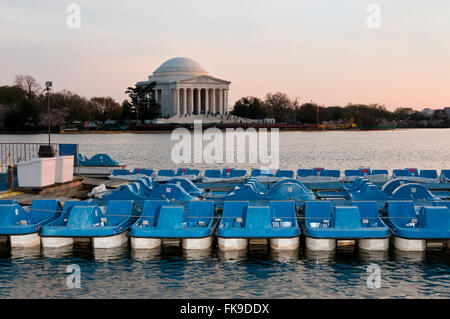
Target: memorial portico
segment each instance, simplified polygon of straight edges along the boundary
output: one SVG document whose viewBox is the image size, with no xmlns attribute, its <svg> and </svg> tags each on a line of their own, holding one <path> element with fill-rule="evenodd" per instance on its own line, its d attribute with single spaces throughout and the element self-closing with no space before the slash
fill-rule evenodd
<svg viewBox="0 0 450 319">
<path fill-rule="evenodd" d="M 161 112 L 163 116 L 202 114 L 228 114 L 228 93 L 231 82 L 210 76 L 199 64 L 192 60 L 187 58 L 174 58 L 164 63 L 149 77 L 148 81 L 138 82 L 137 85 L 144 85 L 155 82 L 154 95 L 155 99 L 161 106 Z"/>
</svg>

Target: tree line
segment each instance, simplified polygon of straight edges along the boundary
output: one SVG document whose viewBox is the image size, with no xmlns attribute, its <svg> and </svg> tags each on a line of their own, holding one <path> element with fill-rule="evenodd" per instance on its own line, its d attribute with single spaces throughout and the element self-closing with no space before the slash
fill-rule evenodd
<svg viewBox="0 0 450 319">
<path fill-rule="evenodd" d="M 298 99 L 292 99 L 286 94 L 278 92 L 267 94 L 264 99 L 251 96 L 242 98 L 236 102 L 231 114 L 245 119 L 256 119 L 273 118 L 278 122 L 302 124 L 345 123 L 353 122 L 360 128 L 368 128 L 389 123 L 394 124 L 398 127 L 450 127 L 450 120 L 448 114 L 442 109 L 428 114 L 408 108 L 397 108 L 393 111 L 389 111 L 383 105 L 375 104 L 368 105 L 360 104 L 349 104 L 343 107 L 339 106 L 325 106 L 310 102 L 301 104 Z M 128 87 L 125 92 L 130 98 L 119 104 L 111 97 L 105 96 L 93 97 L 89 99 L 67 90 L 50 93 L 51 116 L 51 125 L 53 129 L 78 123 L 94 122 L 101 126 L 108 126 L 108 122 L 113 122 L 116 128 L 125 128 L 132 123 L 155 119 L 161 116 L 160 110 L 161 106 L 157 103 L 153 94 L 154 82 L 144 86 Z M 0 86 L 0 130 L 14 132 L 35 132 L 45 130 L 48 124 L 47 97 L 36 79 L 28 75 L 16 75 L 13 85 L 7 86 Z"/>
<path fill-rule="evenodd" d="M 109 120 L 123 127 L 129 122 L 156 118 L 160 116 L 160 106 L 151 94 L 154 82 L 146 86 L 130 87 L 125 91 L 129 96 L 129 100 L 124 100 L 121 105 L 111 97 L 106 96 L 93 97 L 89 99 L 67 90 L 50 93 L 50 124 L 54 128 L 80 123 L 92 122 L 103 126 Z M 47 96 L 33 76 L 18 74 L 15 78 L 13 85 L 7 86 L 0 86 L 0 127 L 3 131 L 18 132 L 36 132 L 48 126 L 48 119 Z"/>
<path fill-rule="evenodd" d="M 392 111 L 387 110 L 384 105 L 376 104 L 364 105 L 366 104 L 349 104 L 344 107 L 338 106 L 330 106 L 326 107 L 312 102 L 300 104 L 298 99 L 292 99 L 284 93 L 279 92 L 277 93 L 269 93 L 262 99 L 252 96 L 242 98 L 235 103 L 233 110 L 230 114 L 240 117 L 250 119 L 256 119 L 273 118 L 278 122 L 305 124 L 340 123 L 348 123 L 352 122 L 361 128 L 368 128 L 384 124 L 394 124 L 398 127 L 450 127 L 450 119 L 444 109 L 436 110 L 431 114 L 427 114 L 413 109 L 400 107 Z"/>
</svg>

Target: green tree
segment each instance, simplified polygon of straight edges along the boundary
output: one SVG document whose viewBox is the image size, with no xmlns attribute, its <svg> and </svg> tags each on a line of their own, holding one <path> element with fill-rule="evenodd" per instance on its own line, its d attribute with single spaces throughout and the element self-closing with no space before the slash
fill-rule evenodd
<svg viewBox="0 0 450 319">
<path fill-rule="evenodd" d="M 160 108 L 161 109 L 160 104 L 156 102 L 154 95 L 153 90 L 156 84 L 157 83 L 153 82 L 146 85 L 138 85 L 134 87 L 128 87 L 125 93 L 130 97 L 130 103 L 136 112 L 137 119 L 142 120 L 153 119 L 157 118 L 161 116 Z"/>
<path fill-rule="evenodd" d="M 244 97 L 237 101 L 234 106 L 233 110 L 231 113 L 232 115 L 244 118 L 255 119 L 262 119 L 266 117 L 267 113 L 263 102 L 259 98 L 250 96 L 248 97 Z"/>
</svg>

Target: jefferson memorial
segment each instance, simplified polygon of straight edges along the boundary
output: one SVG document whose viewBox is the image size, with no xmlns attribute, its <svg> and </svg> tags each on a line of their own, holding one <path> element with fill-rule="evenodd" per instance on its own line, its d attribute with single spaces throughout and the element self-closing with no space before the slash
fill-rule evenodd
<svg viewBox="0 0 450 319">
<path fill-rule="evenodd" d="M 186 117 L 192 115 L 205 115 L 209 116 L 224 115 L 228 114 L 228 93 L 231 82 L 214 77 L 209 75 L 207 71 L 196 62 L 191 59 L 182 57 L 178 57 L 166 61 L 149 76 L 147 81 L 136 82 L 136 86 L 145 85 L 155 82 L 154 95 L 156 100 L 161 106 L 161 113 L 163 117 Z"/>
</svg>

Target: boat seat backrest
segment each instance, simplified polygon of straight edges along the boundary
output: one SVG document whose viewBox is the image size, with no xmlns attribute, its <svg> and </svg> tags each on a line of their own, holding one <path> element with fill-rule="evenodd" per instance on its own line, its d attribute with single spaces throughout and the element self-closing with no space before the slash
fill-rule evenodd
<svg viewBox="0 0 450 319">
<path fill-rule="evenodd" d="M 26 215 L 26 213 L 22 207 L 18 204 L 1 204 L 0 207 L 0 225 L 18 224 Z"/>
<path fill-rule="evenodd" d="M 204 176 L 206 177 L 215 178 L 222 178 L 222 176 L 220 170 L 205 170 Z"/>
<path fill-rule="evenodd" d="M 290 170 L 278 170 L 276 174 L 276 177 L 280 177 L 293 178 L 294 174 L 294 172 Z"/>
<path fill-rule="evenodd" d="M 411 219 L 418 217 L 415 210 L 414 201 L 391 201 L 387 203 L 387 213 L 390 221 L 397 225 L 404 228 L 406 224 L 410 223 Z"/>
<path fill-rule="evenodd" d="M 313 222 L 316 223 L 320 223 L 325 219 L 331 219 L 331 202 L 327 201 L 306 201 L 304 207 L 304 214 L 306 219 L 305 220 L 306 223 L 309 224 Z"/>
<path fill-rule="evenodd" d="M 33 200 L 30 212 L 30 223 L 34 224 L 49 218 L 54 218 L 58 217 L 61 212 L 61 208 L 60 204 L 58 200 Z"/>
<path fill-rule="evenodd" d="M 231 225 L 235 222 L 236 218 L 240 218 L 244 221 L 245 221 L 246 213 L 249 203 L 248 201 L 225 201 L 224 204 L 223 212 L 222 217 L 222 223 L 226 225 Z"/>
<path fill-rule="evenodd" d="M 361 219 L 362 218 L 367 218 L 371 220 L 372 221 L 374 221 L 380 217 L 378 205 L 376 201 L 357 201 L 359 202 L 354 201 L 356 202 L 352 202 L 352 206 L 358 207 Z"/>
<path fill-rule="evenodd" d="M 340 171 L 338 170 L 324 170 L 322 174 L 322 176 L 326 177 L 330 177 L 339 178 L 340 176 Z"/>
<path fill-rule="evenodd" d="M 421 170 L 419 176 L 424 178 L 437 179 L 438 177 L 437 171 L 435 170 Z"/>
<path fill-rule="evenodd" d="M 175 172 L 172 170 L 159 170 L 158 172 L 158 176 L 169 177 L 175 176 Z"/>
<path fill-rule="evenodd" d="M 344 176 L 363 176 L 361 172 L 359 171 L 361 170 L 345 170 L 344 174 L 346 175 Z"/>
<path fill-rule="evenodd" d="M 130 171 L 126 169 L 114 169 L 112 172 L 112 176 L 123 176 L 130 175 Z"/>
<path fill-rule="evenodd" d="M 185 222 L 184 218 L 184 214 L 185 210 L 183 206 L 162 206 L 160 209 L 156 225 L 157 228 L 162 230 L 171 229 L 178 229 L 183 228 L 183 223 Z"/>
<path fill-rule="evenodd" d="M 423 207 L 419 210 L 418 221 L 419 219 L 419 224 L 429 229 L 441 231 L 450 231 L 450 209 L 446 207 L 442 206 L 436 206 L 432 207 Z"/>
<path fill-rule="evenodd" d="M 94 225 L 99 224 L 103 215 L 101 209 L 97 206 L 73 206 L 70 211 L 70 212 L 66 226 L 69 228 L 77 229 L 94 227 Z"/>
<path fill-rule="evenodd" d="M 406 177 L 410 176 L 408 172 L 408 170 L 404 169 L 394 169 L 393 172 L 393 176 L 396 177 Z"/>
<path fill-rule="evenodd" d="M 314 173 L 312 169 L 298 169 L 297 172 L 297 176 L 299 177 L 303 177 L 314 176 Z"/>
<path fill-rule="evenodd" d="M 246 170 L 242 170 L 232 169 L 231 174 L 230 178 L 231 177 L 243 177 L 247 175 L 247 171 Z"/>
<path fill-rule="evenodd" d="M 117 225 L 123 221 L 131 216 L 133 211 L 133 201 L 129 200 L 112 200 L 108 201 L 105 217 L 107 218 L 109 226 L 113 225 Z"/>
<path fill-rule="evenodd" d="M 143 220 L 147 220 L 149 225 L 153 227 L 156 225 L 156 222 L 159 216 L 159 213 L 162 206 L 167 206 L 169 205 L 169 201 L 165 200 L 148 200 L 144 202 L 143 211 L 142 209 L 141 217 Z"/>
<path fill-rule="evenodd" d="M 291 222 L 293 226 L 294 225 L 297 225 L 296 210 L 294 201 L 271 201 L 270 204 L 270 208 L 271 220 L 279 219 L 283 222 Z"/>
<path fill-rule="evenodd" d="M 373 170 L 372 171 L 372 175 L 389 175 L 389 174 L 388 170 L 382 169 L 375 169 Z"/>
<path fill-rule="evenodd" d="M 344 229 L 356 229 L 361 228 L 361 219 L 360 215 L 359 208 L 355 206 L 336 206 L 333 211 L 332 220 L 335 228 Z"/>
<path fill-rule="evenodd" d="M 214 216 L 214 201 L 190 201 L 189 203 L 188 210 L 185 217 L 189 222 L 193 222 L 196 224 L 199 222 L 205 222 L 203 223 L 208 224 Z"/>
<path fill-rule="evenodd" d="M 246 213 L 245 220 L 245 229 L 267 229 L 272 227 L 270 211 L 270 206 L 248 206 Z"/>
</svg>

